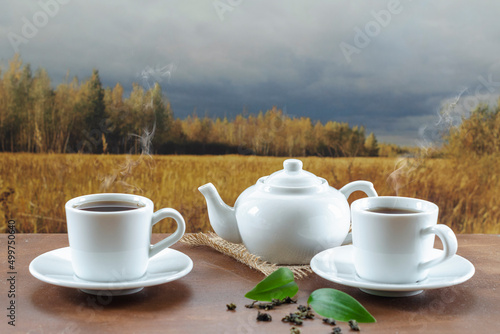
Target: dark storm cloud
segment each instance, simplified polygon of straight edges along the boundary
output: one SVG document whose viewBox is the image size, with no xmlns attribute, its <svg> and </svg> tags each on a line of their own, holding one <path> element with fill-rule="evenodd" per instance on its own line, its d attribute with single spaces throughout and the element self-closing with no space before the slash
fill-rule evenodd
<svg viewBox="0 0 500 334">
<path fill-rule="evenodd" d="M 275 106 L 285 109 L 290 116 L 306 116 L 323 122 L 333 120 L 362 125 L 382 139 L 398 140 L 407 143 L 419 137 L 419 129 L 439 119 L 438 110 L 464 88 L 470 88 L 463 94 L 473 98 L 480 95 L 490 101 L 500 94 L 498 85 L 500 65 L 497 56 L 500 50 L 500 21 L 496 18 L 500 4 L 484 1 L 400 1 L 396 0 L 364 2 L 342 1 L 207 1 L 115 1 L 40 0 L 36 1 L 5 1 L 0 14 L 0 59 L 6 68 L 6 61 L 19 51 L 24 61 L 47 69 L 55 86 L 69 73 L 69 77 L 88 78 L 95 67 L 99 70 L 104 85 L 113 87 L 119 81 L 129 92 L 134 81 L 147 88 L 150 79 L 158 79 L 171 103 L 176 116 L 184 117 L 196 110 L 199 115 L 207 114 L 213 117 L 231 117 L 245 110 L 253 114 Z M 169 65 L 175 69 L 168 78 L 160 73 Z M 143 73 L 153 73 L 145 81 Z"/>
</svg>

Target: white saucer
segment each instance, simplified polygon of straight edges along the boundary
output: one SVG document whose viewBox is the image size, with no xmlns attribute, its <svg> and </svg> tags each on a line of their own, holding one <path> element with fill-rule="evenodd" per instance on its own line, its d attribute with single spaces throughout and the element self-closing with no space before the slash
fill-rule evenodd
<svg viewBox="0 0 500 334">
<path fill-rule="evenodd" d="M 420 293 L 424 290 L 448 287 L 465 282 L 474 275 L 475 269 L 471 262 L 460 256 L 456 255 L 450 259 L 430 269 L 428 278 L 420 282 L 405 284 L 387 284 L 368 281 L 361 278 L 356 274 L 353 259 L 354 246 L 350 245 L 346 245 L 326 250 L 313 257 L 310 264 L 313 271 L 321 277 L 327 280 L 344 285 L 358 288 L 367 293 L 380 296 L 393 297 L 412 296 Z M 433 256 L 437 256 L 443 251 L 438 249 L 433 249 Z"/>
<path fill-rule="evenodd" d="M 129 281 L 115 282 L 96 282 L 83 280 L 75 276 L 72 268 L 70 247 L 66 247 L 44 253 L 33 260 L 30 264 L 29 269 L 31 274 L 38 279 L 44 282 L 54 285 L 79 289 L 86 293 L 98 295 L 122 295 L 131 294 L 140 291 L 145 287 L 157 285 L 176 280 L 188 274 L 193 269 L 193 262 L 188 256 L 178 251 L 168 248 L 159 253 L 150 260 L 146 274 L 139 279 Z"/>
</svg>

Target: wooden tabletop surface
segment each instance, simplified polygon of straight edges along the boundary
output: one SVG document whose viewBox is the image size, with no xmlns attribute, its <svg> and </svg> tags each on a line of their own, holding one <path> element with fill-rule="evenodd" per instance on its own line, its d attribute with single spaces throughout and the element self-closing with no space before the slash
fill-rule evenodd
<svg viewBox="0 0 500 334">
<path fill-rule="evenodd" d="M 245 298 L 244 294 L 256 285 L 264 276 L 240 263 L 207 247 L 192 247 L 177 242 L 172 248 L 189 256 L 194 261 L 194 268 L 188 275 L 176 281 L 145 288 L 138 293 L 126 296 L 105 297 L 86 294 L 76 289 L 51 285 L 38 280 L 29 273 L 29 264 L 37 256 L 51 250 L 68 246 L 67 234 L 15 234 L 15 275 L 10 274 L 7 249 L 8 235 L 2 234 L 1 239 L 0 333 L 231 333 L 289 333 L 291 325 L 282 322 L 281 318 L 297 309 L 295 304 L 283 305 L 269 312 L 274 319 L 270 322 L 256 322 L 257 310 L 245 308 L 251 301 Z M 299 286 L 298 304 L 306 304 L 309 294 L 316 289 L 327 287 L 341 290 L 356 298 L 377 319 L 377 323 L 360 324 L 362 333 L 499 333 L 498 317 L 500 310 L 500 235 L 458 235 L 459 246 L 458 254 L 472 262 L 477 270 L 470 280 L 455 286 L 425 291 L 413 297 L 388 298 L 369 295 L 357 289 L 329 282 L 314 274 L 297 282 Z M 332 327 L 322 323 L 318 315 L 315 320 L 307 320 L 299 327 L 302 333 L 331 333 Z M 347 323 L 337 323 L 344 333 L 352 333 Z M 236 303 L 236 311 L 227 311 L 227 303 Z M 9 325 L 12 318 L 12 300 L 15 306 L 14 314 L 15 326 Z M 153 235 L 153 241 L 159 240 L 162 235 Z"/>
</svg>

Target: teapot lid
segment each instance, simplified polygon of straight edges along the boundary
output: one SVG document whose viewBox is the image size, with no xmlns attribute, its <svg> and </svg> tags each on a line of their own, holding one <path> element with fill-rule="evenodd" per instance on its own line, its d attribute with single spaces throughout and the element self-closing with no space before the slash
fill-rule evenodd
<svg viewBox="0 0 500 334">
<path fill-rule="evenodd" d="M 310 187 L 320 185 L 323 183 L 322 179 L 311 173 L 302 169 L 303 164 L 301 160 L 295 159 L 288 159 L 283 162 L 284 169 L 276 172 L 267 177 L 264 181 L 265 185 L 292 188 L 297 188 Z"/>
</svg>

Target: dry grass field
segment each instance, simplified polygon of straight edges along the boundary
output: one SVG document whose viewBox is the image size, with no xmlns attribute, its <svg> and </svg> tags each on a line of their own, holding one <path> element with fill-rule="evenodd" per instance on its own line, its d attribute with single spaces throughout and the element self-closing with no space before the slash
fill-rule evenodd
<svg viewBox="0 0 500 334">
<path fill-rule="evenodd" d="M 196 188 L 210 181 L 214 184 L 227 204 L 233 205 L 238 195 L 260 177 L 281 169 L 284 158 L 276 157 L 241 156 L 160 156 L 52 154 L 2 153 L 0 159 L 0 231 L 4 232 L 8 219 L 15 219 L 18 231 L 24 233 L 66 232 L 64 205 L 68 199 L 81 195 L 100 192 L 123 192 L 140 194 L 154 200 L 156 208 L 172 207 L 180 211 L 186 219 L 189 232 L 210 231 L 204 198 Z M 331 186 L 338 188 L 354 180 L 368 180 L 374 183 L 379 195 L 396 195 L 423 198 L 434 202 L 440 206 L 440 222 L 449 226 L 457 233 L 491 233 L 500 234 L 500 181 L 498 177 L 500 168 L 494 159 L 459 161 L 449 159 L 430 159 L 420 160 L 389 158 L 331 158 L 303 157 L 304 168 L 328 180 Z M 167 220 L 155 225 L 155 232 L 172 232 L 174 222 Z M 352 194 L 350 201 L 357 197 L 362 194 Z"/>
</svg>

